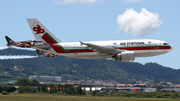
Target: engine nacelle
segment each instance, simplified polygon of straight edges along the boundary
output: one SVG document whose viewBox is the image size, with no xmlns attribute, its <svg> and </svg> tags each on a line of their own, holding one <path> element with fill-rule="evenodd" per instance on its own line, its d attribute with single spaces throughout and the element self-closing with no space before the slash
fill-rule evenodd
<svg viewBox="0 0 180 101">
<path fill-rule="evenodd" d="M 135 55 L 134 51 L 124 51 L 126 52 L 122 52 L 112 57 L 113 59 L 118 60 L 122 62 L 133 62 L 135 59 Z"/>
<path fill-rule="evenodd" d="M 32 42 L 33 46 L 38 48 L 45 49 L 50 49 L 51 48 L 50 45 L 49 45 L 46 43 L 44 43 L 39 41 L 36 41 Z"/>
<path fill-rule="evenodd" d="M 33 43 L 34 46 L 43 46 L 45 44 L 43 43 Z"/>
</svg>

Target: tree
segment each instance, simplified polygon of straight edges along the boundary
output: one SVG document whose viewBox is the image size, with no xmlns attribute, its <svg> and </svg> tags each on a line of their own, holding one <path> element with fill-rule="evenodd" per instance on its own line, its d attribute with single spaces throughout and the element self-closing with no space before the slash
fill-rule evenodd
<svg viewBox="0 0 180 101">
<path fill-rule="evenodd" d="M 46 85 L 45 84 L 41 84 L 41 92 L 46 92 Z"/>
<path fill-rule="evenodd" d="M 57 89 L 56 84 L 54 87 L 55 91 L 53 92 L 57 93 Z"/>
<path fill-rule="evenodd" d="M 18 79 L 15 83 L 15 85 L 22 86 L 27 86 L 25 85 L 34 86 L 38 86 L 39 82 L 35 80 L 29 80 L 24 78 L 22 79 Z"/>
<path fill-rule="evenodd" d="M 62 92 L 63 90 L 63 85 L 60 86 L 61 90 Z"/>
<path fill-rule="evenodd" d="M 8 92 L 4 90 L 3 92 L 2 90 L 2 95 L 9 95 L 9 93 Z"/>
<path fill-rule="evenodd" d="M 50 86 L 50 93 L 54 93 L 55 91 L 55 87 L 54 89 L 55 85 L 51 83 Z"/>
<path fill-rule="evenodd" d="M 40 90 L 40 85 L 38 83 L 38 92 L 40 92 L 41 88 Z"/>
<path fill-rule="evenodd" d="M 48 92 L 47 88 L 45 84 L 43 84 L 43 90 L 44 92 Z"/>
<path fill-rule="evenodd" d="M 23 92 L 30 93 L 31 93 L 31 87 L 29 86 L 24 86 L 23 88 Z"/>
<path fill-rule="evenodd" d="M 64 88 L 67 89 L 68 87 L 67 83 L 66 85 L 65 83 Z"/>
<path fill-rule="evenodd" d="M 74 94 L 74 85 L 71 85 L 71 94 Z"/>
<path fill-rule="evenodd" d="M 20 86 L 26 86 L 28 84 L 28 80 L 26 79 L 20 79 L 16 82 L 18 82 Z"/>
<path fill-rule="evenodd" d="M 84 85 L 84 91 L 86 91 L 86 87 Z"/>
<path fill-rule="evenodd" d="M 2 88 L 0 84 L 0 94 L 2 92 Z"/>
<path fill-rule="evenodd" d="M 17 87 L 19 88 L 17 89 L 19 93 L 23 93 L 24 91 L 23 86 L 19 86 L 21 87 Z"/>
<path fill-rule="evenodd" d="M 13 86 L 8 86 L 4 84 L 0 84 L 0 93 L 3 91 L 12 92 L 16 91 L 16 88 Z"/>
<path fill-rule="evenodd" d="M 76 87 L 77 91 L 77 93 L 80 94 L 82 94 L 82 89 L 81 85 L 77 85 L 77 89 Z"/>
<path fill-rule="evenodd" d="M 92 92 L 92 86 L 90 86 L 90 92 Z"/>
<path fill-rule="evenodd" d="M 7 85 L 3 84 L 1 85 L 2 89 L 3 92 L 3 90 L 7 91 Z"/>
<path fill-rule="evenodd" d="M 30 86 L 35 86 L 39 85 L 39 81 L 36 81 L 36 79 L 32 80 L 29 81 L 32 81 L 32 85 L 31 83 Z"/>
<path fill-rule="evenodd" d="M 8 86 L 7 88 L 7 92 L 12 92 L 16 91 L 16 88 L 13 86 Z"/>
<path fill-rule="evenodd" d="M 60 83 L 58 86 L 58 91 L 60 91 Z"/>
<path fill-rule="evenodd" d="M 29 86 L 20 86 L 20 88 L 19 86 L 17 90 L 20 92 L 18 93 L 35 93 L 37 89 L 35 88 L 33 88 Z"/>
</svg>

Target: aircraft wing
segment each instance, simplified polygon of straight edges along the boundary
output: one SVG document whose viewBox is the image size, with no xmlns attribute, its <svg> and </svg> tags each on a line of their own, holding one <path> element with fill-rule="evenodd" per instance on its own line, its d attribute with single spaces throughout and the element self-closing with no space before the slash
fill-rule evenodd
<svg viewBox="0 0 180 101">
<path fill-rule="evenodd" d="M 30 42 L 19 42 L 25 45 L 29 45 L 30 46 L 31 45 Z"/>
<path fill-rule="evenodd" d="M 33 41 L 30 40 L 26 40 L 28 41 L 21 41 L 18 43 L 29 43 Z"/>
<path fill-rule="evenodd" d="M 114 55 L 118 53 L 120 51 L 116 51 L 118 50 L 112 48 L 108 48 L 96 45 L 88 43 L 85 43 L 80 41 L 81 45 L 86 45 L 88 48 L 93 49 L 102 53 L 106 53 L 112 55 Z"/>
</svg>

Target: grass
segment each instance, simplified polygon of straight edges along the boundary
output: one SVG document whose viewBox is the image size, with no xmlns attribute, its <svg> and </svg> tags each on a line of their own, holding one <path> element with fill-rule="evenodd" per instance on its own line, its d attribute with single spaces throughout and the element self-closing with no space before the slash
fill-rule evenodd
<svg viewBox="0 0 180 101">
<path fill-rule="evenodd" d="M 45 94 L 18 94 L 20 93 L 16 94 L 4 95 L 0 94 L 0 101 L 180 101 L 180 99 L 170 99 L 154 98 L 134 98 L 118 97 L 102 97 L 86 96 L 75 96 L 61 95 Z"/>
</svg>

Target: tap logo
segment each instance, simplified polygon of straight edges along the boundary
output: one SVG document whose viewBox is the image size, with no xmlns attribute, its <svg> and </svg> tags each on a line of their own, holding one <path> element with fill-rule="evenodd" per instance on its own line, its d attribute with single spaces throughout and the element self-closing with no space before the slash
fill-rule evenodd
<svg viewBox="0 0 180 101">
<path fill-rule="evenodd" d="M 42 26 L 38 25 L 34 27 L 33 26 L 33 30 L 37 33 L 35 34 L 43 33 L 46 31 L 40 27 Z"/>
</svg>

